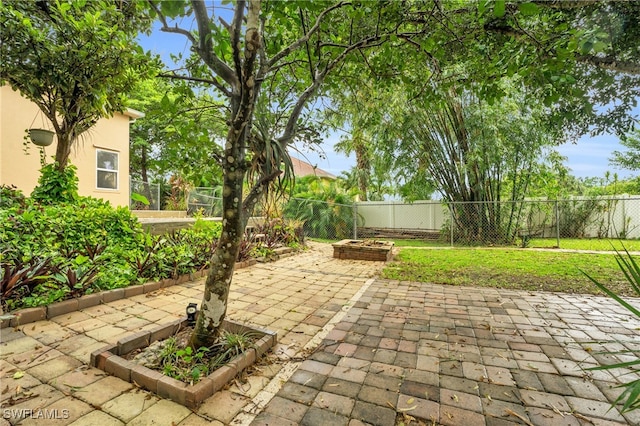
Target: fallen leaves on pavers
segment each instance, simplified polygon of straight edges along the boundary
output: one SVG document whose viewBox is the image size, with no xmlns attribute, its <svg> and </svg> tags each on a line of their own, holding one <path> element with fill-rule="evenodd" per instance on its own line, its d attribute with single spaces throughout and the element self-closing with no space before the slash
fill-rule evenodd
<svg viewBox="0 0 640 426">
<path fill-rule="evenodd" d="M 28 391 L 23 391 L 19 385 L 16 389 L 16 394 L 11 396 L 0 405 L 1 409 L 2 408 L 15 405 L 29 400 L 40 396 L 39 394 Z"/>
<path fill-rule="evenodd" d="M 585 421 L 591 424 L 594 424 L 594 422 L 590 419 L 585 416 L 575 412 L 572 412 L 571 415 L 572 415 L 578 419 L 581 420 Z"/>
<path fill-rule="evenodd" d="M 507 415 L 516 417 L 526 424 L 528 426 L 535 426 L 529 420 L 517 413 L 512 410 L 508 409 L 505 409 L 505 412 Z"/>
<path fill-rule="evenodd" d="M 404 412 L 414 410 L 417 408 L 417 405 L 412 405 L 414 406 L 409 406 L 405 408 L 396 408 L 396 411 L 400 412 Z M 406 402 L 407 405 L 413 404 L 415 401 L 415 399 L 413 398 L 409 398 Z M 391 405 L 389 402 L 387 403 L 390 405 Z"/>
<path fill-rule="evenodd" d="M 414 417 L 406 412 L 416 409 L 417 405 L 413 407 L 401 408 L 395 407 L 391 402 L 387 401 L 387 405 L 395 411 L 397 412 L 396 423 L 395 421 L 396 426 L 408 426 L 414 424 L 417 426 L 426 426 L 426 423 Z M 414 402 L 414 398 L 410 398 L 407 402 L 408 403 Z M 432 420 L 432 426 L 434 426 L 437 424 Z"/>
</svg>

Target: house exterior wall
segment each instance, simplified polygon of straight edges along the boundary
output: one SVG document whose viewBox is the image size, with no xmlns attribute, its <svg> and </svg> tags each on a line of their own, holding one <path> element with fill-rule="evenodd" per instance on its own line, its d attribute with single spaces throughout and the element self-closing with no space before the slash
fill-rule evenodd
<svg viewBox="0 0 640 426">
<path fill-rule="evenodd" d="M 72 149 L 70 162 L 77 167 L 79 195 L 107 199 L 113 206 L 129 206 L 129 117 L 122 114 L 115 114 L 112 118 L 99 120 L 95 126 L 81 136 Z M 38 107 L 8 86 L 1 86 L 0 91 L 0 184 L 14 185 L 28 195 L 33 191 L 40 174 L 40 148 L 28 142 L 28 154 L 25 153 L 24 144 L 25 130 L 31 127 L 38 128 L 52 129 L 52 125 L 40 113 Z M 97 154 L 99 150 L 117 153 L 118 161 L 117 170 L 106 172 L 111 177 L 117 176 L 117 189 L 98 189 Z M 45 149 L 47 162 L 52 162 L 55 155 L 56 142 L 54 137 L 54 143 Z"/>
</svg>

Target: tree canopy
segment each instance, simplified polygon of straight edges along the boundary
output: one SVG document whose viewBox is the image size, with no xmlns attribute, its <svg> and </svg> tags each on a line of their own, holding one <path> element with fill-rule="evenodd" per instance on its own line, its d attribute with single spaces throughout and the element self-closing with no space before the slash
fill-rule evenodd
<svg viewBox="0 0 640 426">
<path fill-rule="evenodd" d="M 281 163 L 287 165 L 287 146 L 306 128 L 304 117 L 319 100 L 355 87 L 365 75 L 376 85 L 391 85 L 408 100 L 420 100 L 422 116 L 438 103 L 442 93 L 471 94 L 486 105 L 499 104 L 505 93 L 502 79 L 517 79 L 526 89 L 526 97 L 520 101 L 545 105 L 546 128 L 554 141 L 564 136 L 576 136 L 589 131 L 625 131 L 633 121 L 628 112 L 635 101 L 638 85 L 637 19 L 640 9 L 637 3 L 581 1 L 571 2 L 499 1 L 332 2 L 238 1 L 232 4 L 195 1 L 149 2 L 164 31 L 178 34 L 190 44 L 193 55 L 182 69 L 170 73 L 176 78 L 204 83 L 215 89 L 227 107 L 227 130 L 221 162 L 224 177 L 223 192 L 224 217 L 222 237 L 205 288 L 201 314 L 191 342 L 194 347 L 211 341 L 225 314 L 234 256 L 247 218 L 272 181 L 279 179 Z M 253 175 L 251 188 L 243 194 L 243 182 Z M 500 121 L 503 117 L 498 114 L 491 118 Z"/>
<path fill-rule="evenodd" d="M 614 151 L 610 160 L 611 164 L 618 168 L 636 171 L 640 171 L 640 130 L 636 130 L 631 132 L 621 139 L 620 143 L 627 149 L 623 151 Z"/>
<path fill-rule="evenodd" d="M 221 165 L 224 173 L 223 192 L 223 230 L 205 286 L 202 308 L 190 343 L 193 347 L 206 346 L 214 340 L 225 315 L 234 262 L 248 217 L 271 183 L 281 175 L 280 164 L 287 164 L 287 147 L 305 127 L 301 120 L 312 101 L 320 95 L 322 87 L 337 87 L 341 81 L 332 75 L 349 57 L 361 51 L 377 47 L 401 33 L 414 30 L 413 24 L 401 29 L 404 3 L 295 2 L 247 1 L 238 1 L 228 11 L 218 3 L 190 2 L 150 2 L 162 25 L 162 30 L 183 36 L 190 43 L 195 56 L 189 63 L 187 74 L 176 74 L 176 78 L 208 83 L 216 89 L 227 105 L 228 128 Z M 191 17 L 198 30 L 192 30 L 174 24 L 173 18 Z M 260 123 L 260 107 L 267 108 L 276 120 L 266 123 Z M 255 177 L 253 185 L 247 193 L 243 193 L 243 185 L 250 172 Z M 378 20 L 371 20 L 371 12 L 378 16 Z"/>
<path fill-rule="evenodd" d="M 213 140 L 222 141 L 225 133 L 225 116 L 221 102 L 215 100 L 205 91 L 193 90 L 182 81 L 173 81 L 162 78 L 153 78 L 139 84 L 129 100 L 130 106 L 146 113 L 143 120 L 138 120 L 131 125 L 130 138 L 130 176 L 148 183 L 154 180 L 164 182 L 172 176 L 180 176 L 193 186 L 212 187 L 219 185 L 222 180 L 222 173 L 219 163 L 222 147 Z"/>
<path fill-rule="evenodd" d="M 36 104 L 51 123 L 57 136 L 56 161 L 61 171 L 67 164 L 72 145 L 76 139 L 94 125 L 98 119 L 125 110 L 125 94 L 131 90 L 140 78 L 148 76 L 150 59 L 134 41 L 139 32 L 147 30 L 151 22 L 141 3 L 136 1 L 84 0 L 62 0 L 58 1 L 5 1 L 0 6 L 1 44 L 0 82 L 6 83 Z"/>
</svg>

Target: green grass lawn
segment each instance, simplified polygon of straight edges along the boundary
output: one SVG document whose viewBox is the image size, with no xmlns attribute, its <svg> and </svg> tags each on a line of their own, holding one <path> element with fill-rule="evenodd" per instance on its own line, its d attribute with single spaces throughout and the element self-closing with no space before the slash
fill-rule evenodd
<svg viewBox="0 0 640 426">
<path fill-rule="evenodd" d="M 461 248 L 433 250 L 402 248 L 395 261 L 387 265 L 382 274 L 383 278 L 454 285 L 476 286 L 511 289 L 600 294 L 596 287 L 578 270 L 583 270 L 621 295 L 634 295 L 629 285 L 618 268 L 613 255 L 607 254 L 591 254 L 499 248 L 487 249 Z"/>
<path fill-rule="evenodd" d="M 640 251 L 640 240 L 590 239 L 560 239 L 560 248 L 574 250 L 584 250 L 607 251 L 612 250 L 612 244 L 618 249 L 622 249 L 621 241 L 629 251 Z M 450 247 L 450 242 L 446 241 L 434 241 L 414 239 L 398 239 L 378 238 L 375 240 L 388 241 L 393 241 L 396 247 Z M 528 248 L 556 248 L 558 241 L 554 238 L 536 238 L 530 240 Z M 336 242 L 339 240 L 327 240 L 316 238 L 309 238 L 310 240 L 319 242 L 330 243 Z M 520 247 L 516 243 L 513 247 Z M 460 247 L 466 247 L 464 246 L 454 245 Z"/>
<path fill-rule="evenodd" d="M 446 247 L 450 246 L 450 242 L 434 241 L 427 240 L 409 239 L 393 239 L 381 238 L 375 240 L 386 241 L 392 241 L 396 247 Z"/>
<path fill-rule="evenodd" d="M 560 239 L 560 248 L 564 249 L 581 250 L 590 250 L 603 251 L 612 250 L 612 245 L 618 249 L 622 249 L 622 243 L 630 251 L 640 251 L 640 240 L 593 239 Z M 551 248 L 557 246 L 557 240 L 554 238 L 536 238 L 530 240 L 529 245 L 530 248 Z"/>
</svg>

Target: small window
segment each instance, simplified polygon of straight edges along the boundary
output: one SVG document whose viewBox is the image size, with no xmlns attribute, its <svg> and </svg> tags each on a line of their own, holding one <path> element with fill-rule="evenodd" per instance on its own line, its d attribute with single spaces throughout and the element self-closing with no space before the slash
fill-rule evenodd
<svg viewBox="0 0 640 426">
<path fill-rule="evenodd" d="M 97 149 L 97 189 L 103 189 L 118 190 L 118 160 L 119 154 L 115 152 Z"/>
</svg>

